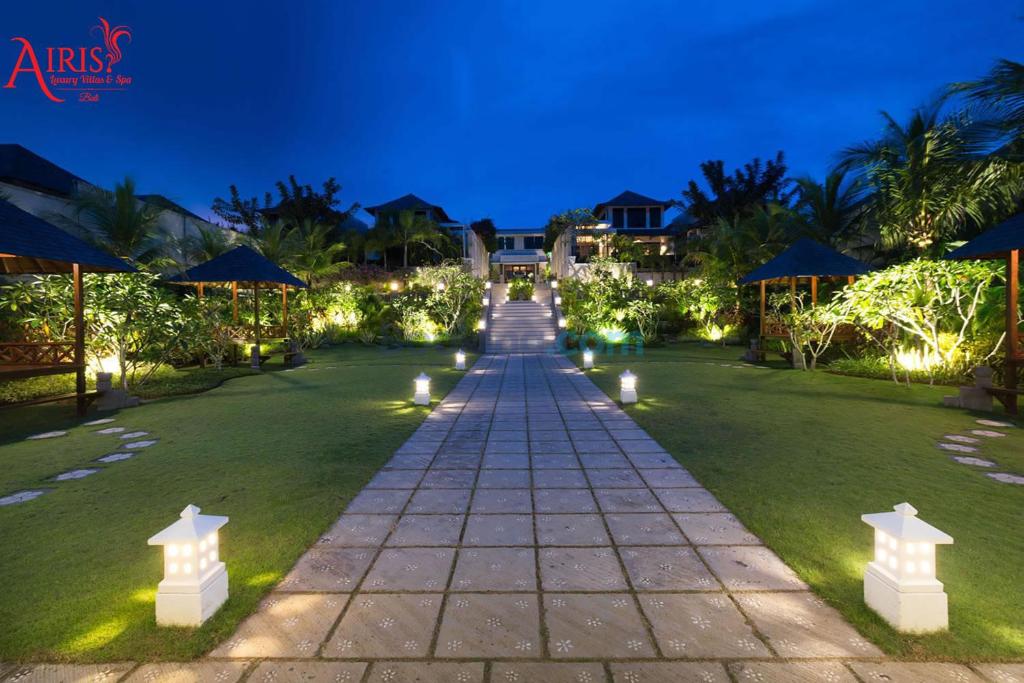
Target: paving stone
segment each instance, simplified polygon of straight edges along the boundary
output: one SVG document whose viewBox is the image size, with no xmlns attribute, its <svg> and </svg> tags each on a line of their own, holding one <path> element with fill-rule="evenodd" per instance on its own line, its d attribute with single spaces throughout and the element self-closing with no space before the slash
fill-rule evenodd
<svg viewBox="0 0 1024 683">
<path fill-rule="evenodd" d="M 532 455 L 530 463 L 534 471 L 548 469 L 580 469 L 580 463 L 576 455 L 569 453 L 564 453 L 560 454 L 554 454 Z"/>
<path fill-rule="evenodd" d="M 490 513 L 524 513 L 528 514 L 532 512 L 532 497 L 529 489 L 489 489 L 478 491 L 473 499 L 471 511 L 475 514 Z"/>
<path fill-rule="evenodd" d="M 622 448 L 624 452 L 628 454 L 653 453 L 665 453 L 664 449 L 656 440 L 649 438 L 644 439 L 626 440 L 622 441 Z"/>
<path fill-rule="evenodd" d="M 384 465 L 384 469 L 410 469 L 421 470 L 427 468 L 435 458 L 430 455 L 407 454 L 403 455 L 396 455 L 389 459 Z"/>
<path fill-rule="evenodd" d="M 642 469 L 638 471 L 649 487 L 653 488 L 691 488 L 700 487 L 700 485 L 689 472 L 681 468 L 659 468 L 655 469 Z"/>
<path fill-rule="evenodd" d="M 135 431 L 119 435 L 119 438 L 123 440 L 133 439 L 137 439 L 149 435 L 149 433 L 144 431 Z"/>
<path fill-rule="evenodd" d="M 1024 663 L 1019 664 L 1001 663 L 993 664 L 989 663 L 975 664 L 972 666 L 983 675 L 995 683 L 1024 683 Z"/>
<path fill-rule="evenodd" d="M 978 448 L 972 446 L 956 443 L 947 443 L 941 442 L 937 444 L 938 448 L 949 451 L 958 452 L 973 453 L 978 451 Z"/>
<path fill-rule="evenodd" d="M 942 437 L 949 441 L 950 441 L 968 444 L 975 444 L 980 443 L 981 439 L 958 434 L 947 434 Z"/>
<path fill-rule="evenodd" d="M 641 453 L 639 454 L 629 454 L 628 459 L 634 466 L 640 469 L 656 469 L 681 467 L 672 456 L 666 453 Z"/>
<path fill-rule="evenodd" d="M 116 426 L 118 427 L 112 427 L 96 430 L 94 433 L 102 435 L 118 434 L 126 431 L 125 427 Z"/>
<path fill-rule="evenodd" d="M 26 437 L 27 440 L 42 440 L 60 437 L 68 435 L 66 431 L 50 431 L 46 432 L 40 433 Z"/>
<path fill-rule="evenodd" d="M 663 655 L 670 658 L 742 658 L 771 657 L 770 651 L 756 636 L 744 617 L 728 597 L 722 593 L 694 593 L 676 594 L 640 594 L 638 598 L 644 613 L 650 622 Z"/>
<path fill-rule="evenodd" d="M 455 489 L 425 490 L 420 488 L 413 496 L 406 511 L 413 513 L 444 513 L 457 514 L 466 512 L 472 490 L 466 489 L 461 490 Z"/>
<path fill-rule="evenodd" d="M 976 429 L 971 429 L 969 433 L 979 436 L 990 438 L 999 438 L 1004 437 L 1007 435 L 1004 433 L 992 430 Z"/>
<path fill-rule="evenodd" d="M 860 657 L 881 656 L 882 652 L 862 637 L 834 610 L 811 592 L 785 592 L 781 593 L 766 593 L 734 594 L 736 601 L 780 656 L 792 658 L 831 657 Z"/>
<path fill-rule="evenodd" d="M 646 484 L 634 470 L 630 469 L 587 469 L 587 475 L 592 486 L 596 489 L 601 488 L 646 488 Z"/>
<path fill-rule="evenodd" d="M 642 514 L 606 514 L 605 518 L 615 543 L 619 545 L 686 545 L 687 541 L 678 529 L 670 516 L 664 513 L 646 513 Z"/>
<path fill-rule="evenodd" d="M 554 658 L 588 658 L 615 659 L 653 657 L 655 652 L 635 602 L 629 594 L 561 594 L 544 596 L 544 619 L 547 629 L 550 655 Z"/>
<path fill-rule="evenodd" d="M 363 490 L 349 504 L 346 509 L 346 513 L 383 514 L 395 514 L 402 511 L 411 495 L 411 491 L 403 490 Z"/>
<path fill-rule="evenodd" d="M 728 683 L 729 679 L 722 664 L 715 662 L 679 662 L 675 663 L 614 663 L 610 665 L 614 683 L 681 683 L 686 682 L 715 683 Z"/>
<path fill-rule="evenodd" d="M 947 663 L 887 662 L 880 663 L 850 662 L 850 666 L 859 677 L 867 683 L 882 681 L 886 683 L 983 683 L 984 679 L 962 665 Z"/>
<path fill-rule="evenodd" d="M 553 515 L 537 515 L 536 520 L 538 543 L 542 545 L 567 546 L 606 546 L 611 543 L 600 515 L 594 514 L 555 514 Z"/>
<path fill-rule="evenodd" d="M 413 489 L 417 487 L 424 474 L 425 470 L 382 470 L 377 473 L 365 487 L 367 489 Z"/>
<path fill-rule="evenodd" d="M 488 469 L 480 471 L 477 486 L 478 489 L 489 488 L 530 488 L 530 470 L 526 469 Z"/>
<path fill-rule="evenodd" d="M 204 683 L 208 682 L 231 683 L 240 680 L 248 664 L 244 662 L 225 662 L 203 661 L 202 662 L 146 664 L 138 668 L 126 679 L 126 683 Z"/>
<path fill-rule="evenodd" d="M 842 663 L 836 662 L 738 662 L 730 665 L 735 679 L 741 683 L 777 681 L 791 683 L 858 683 L 856 678 Z"/>
<path fill-rule="evenodd" d="M 999 482 L 1020 485 L 1024 485 L 1024 476 L 1022 476 L 1006 473 L 988 473 L 987 476 Z"/>
<path fill-rule="evenodd" d="M 481 466 L 486 469 L 527 469 L 530 465 L 530 457 L 525 454 L 489 454 L 483 457 Z"/>
<path fill-rule="evenodd" d="M 525 439 L 522 441 L 502 441 L 488 442 L 485 448 L 485 455 L 490 454 L 529 454 L 529 448 L 528 443 Z"/>
<path fill-rule="evenodd" d="M 496 657 L 501 658 L 536 658 L 541 652 L 539 613 L 536 594 L 514 594 L 494 595 L 469 593 L 450 596 L 446 603 L 436 646 L 435 657 L 451 659 Z"/>
<path fill-rule="evenodd" d="M 382 551 L 363 582 L 362 590 L 381 592 L 400 590 L 434 591 L 442 589 L 446 586 L 455 551 L 449 548 L 395 548 Z"/>
<path fill-rule="evenodd" d="M 998 464 L 992 461 L 980 458 L 967 456 L 953 456 L 952 458 L 954 461 L 964 465 L 989 468 L 994 467 Z"/>
<path fill-rule="evenodd" d="M 661 506 L 658 501 L 647 488 L 641 489 L 595 489 L 594 494 L 603 512 L 608 513 L 647 513 L 661 511 Z"/>
<path fill-rule="evenodd" d="M 688 513 L 701 512 L 727 512 L 726 508 L 709 492 L 700 488 L 655 489 L 654 493 L 669 512 L 684 512 Z"/>
<path fill-rule="evenodd" d="M 100 471 L 99 469 L 85 468 L 80 468 L 62 473 L 52 478 L 52 481 L 60 482 L 65 481 L 82 479 Z"/>
<path fill-rule="evenodd" d="M 393 515 L 347 514 L 341 515 L 335 523 L 318 541 L 318 546 L 376 546 L 382 544 L 397 520 L 397 516 Z"/>
<path fill-rule="evenodd" d="M 682 591 L 686 590 L 709 591 L 721 591 L 721 586 L 700 560 L 694 550 L 688 547 L 624 547 L 619 549 L 624 564 L 633 586 L 639 591 Z"/>
<path fill-rule="evenodd" d="M 625 461 L 625 458 L 621 455 L 622 451 L 618 444 L 609 438 L 604 441 L 584 442 L 573 442 L 574 449 L 580 456 L 589 455 L 595 456 L 596 460 L 599 460 L 605 456 L 612 456 L 614 461 L 618 462 L 620 458 Z"/>
<path fill-rule="evenodd" d="M 440 662 L 412 663 L 390 662 L 380 662 L 372 664 L 367 683 L 482 683 L 484 675 L 484 666 L 483 662 L 452 663 Z"/>
<path fill-rule="evenodd" d="M 984 426 L 1006 428 L 1014 428 L 1015 424 L 1005 421 L 986 419 L 977 419 L 976 423 Z"/>
<path fill-rule="evenodd" d="M 539 549 L 539 562 L 543 591 L 606 591 L 625 590 L 627 585 L 615 553 L 610 547 L 592 548 L 576 548 L 558 547 Z"/>
<path fill-rule="evenodd" d="M 96 426 L 104 424 L 108 424 L 113 422 L 116 420 L 113 418 L 102 418 L 89 421 L 82 423 L 82 426 Z"/>
<path fill-rule="evenodd" d="M 442 594 L 360 594 L 352 598 L 352 602 L 330 640 L 326 644 L 323 651 L 324 656 L 335 658 L 417 658 L 429 656 L 430 642 L 442 603 Z"/>
<path fill-rule="evenodd" d="M 480 515 L 470 514 L 462 541 L 464 546 L 534 546 L 533 519 L 530 515 L 506 515 L 494 514 Z"/>
<path fill-rule="evenodd" d="M 119 453 L 113 453 L 96 459 L 95 462 L 110 463 L 119 462 L 133 457 L 134 453 L 123 452 Z"/>
<path fill-rule="evenodd" d="M 584 453 L 579 455 L 579 459 L 584 468 L 591 469 L 631 469 L 631 464 L 625 457 L 619 454 L 605 453 Z"/>
<path fill-rule="evenodd" d="M 306 683 L 310 682 L 359 683 L 367 667 L 367 663 L 308 661 L 264 661 L 259 664 L 247 680 L 253 683 Z"/>
<path fill-rule="evenodd" d="M 271 593 L 260 605 L 256 612 L 244 621 L 232 637 L 211 652 L 212 657 L 248 658 L 313 657 L 339 615 L 348 599 L 347 594 L 293 594 Z"/>
<path fill-rule="evenodd" d="M 533 548 L 465 548 L 459 551 L 451 584 L 451 591 L 536 591 L 536 564 Z"/>
<path fill-rule="evenodd" d="M 393 532 L 386 542 L 386 546 L 454 546 L 458 544 L 462 530 L 464 515 L 424 515 L 406 514 L 399 519 Z"/>
<path fill-rule="evenodd" d="M 590 491 L 586 489 L 546 489 L 535 491 L 534 496 L 535 509 L 537 513 L 592 513 L 598 511 L 597 505 Z"/>
<path fill-rule="evenodd" d="M 307 551 L 279 585 L 279 590 L 289 592 L 348 592 L 353 590 L 373 560 L 373 550 L 365 548 L 336 548 L 326 549 L 320 548 Z"/>
<path fill-rule="evenodd" d="M 26 490 L 13 493 L 6 496 L 0 497 L 0 506 L 7 506 L 29 501 L 39 497 L 46 492 L 42 490 Z"/>
<path fill-rule="evenodd" d="M 589 484 L 581 469 L 542 469 L 533 471 L 533 484 L 534 488 L 587 488 Z"/>
<path fill-rule="evenodd" d="M 491 680 L 495 683 L 598 683 L 605 681 L 605 674 L 602 665 L 597 663 L 501 662 L 492 663 Z"/>
<path fill-rule="evenodd" d="M 760 545 L 760 540 L 746 529 L 739 520 L 729 513 L 677 513 L 672 516 L 693 545 Z"/>
<path fill-rule="evenodd" d="M 131 663 L 113 663 L 109 664 L 42 664 L 19 666 L 9 672 L 3 680 L 7 683 L 113 683 L 119 679 L 135 665 Z"/>
<path fill-rule="evenodd" d="M 557 429 L 540 429 L 530 430 L 529 436 L 531 441 L 565 441 L 569 439 L 567 431 L 562 427 Z"/>
<path fill-rule="evenodd" d="M 145 440 L 126 443 L 122 447 L 128 450 L 132 450 L 144 448 L 147 448 L 158 443 L 158 440 L 153 439 L 149 440 Z"/>
<path fill-rule="evenodd" d="M 697 551 L 728 590 L 807 590 L 806 584 L 772 552 L 762 546 L 700 546 Z"/>
<path fill-rule="evenodd" d="M 456 470 L 471 469 L 475 469 L 479 467 L 481 463 L 482 456 L 476 455 L 453 455 L 443 454 L 437 456 L 432 463 L 432 469 L 452 469 Z"/>
</svg>

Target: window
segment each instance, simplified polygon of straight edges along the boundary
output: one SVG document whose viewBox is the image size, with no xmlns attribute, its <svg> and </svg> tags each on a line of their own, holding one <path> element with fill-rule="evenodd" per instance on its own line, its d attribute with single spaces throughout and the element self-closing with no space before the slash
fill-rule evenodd
<svg viewBox="0 0 1024 683">
<path fill-rule="evenodd" d="M 662 227 L 662 207 L 652 207 L 649 209 L 650 215 L 650 227 L 654 228 L 658 228 Z"/>
<path fill-rule="evenodd" d="M 612 228 L 620 228 L 624 227 L 624 209 L 620 207 L 621 208 L 612 208 Z"/>
<path fill-rule="evenodd" d="M 629 208 L 627 211 L 628 228 L 642 228 L 646 227 L 646 208 L 640 207 L 642 208 Z"/>
<path fill-rule="evenodd" d="M 497 240 L 498 250 L 508 249 L 510 250 L 515 248 L 515 237 L 498 237 Z"/>
<path fill-rule="evenodd" d="M 543 249 L 544 243 L 544 236 L 526 236 L 524 239 L 524 249 Z"/>
</svg>

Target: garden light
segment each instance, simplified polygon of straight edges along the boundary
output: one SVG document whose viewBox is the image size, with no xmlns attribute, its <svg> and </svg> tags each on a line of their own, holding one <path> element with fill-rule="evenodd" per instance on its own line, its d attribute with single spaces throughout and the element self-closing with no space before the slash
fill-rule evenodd
<svg viewBox="0 0 1024 683">
<path fill-rule="evenodd" d="M 556 295 L 554 298 L 554 303 L 556 306 L 560 306 L 562 302 L 562 301 L 561 297 Z"/>
<path fill-rule="evenodd" d="M 550 283 L 550 287 L 555 290 L 558 290 L 559 286 L 559 282 L 556 280 L 552 280 Z"/>
<path fill-rule="evenodd" d="M 188 505 L 175 523 L 148 539 L 148 545 L 164 545 L 164 579 L 159 583 L 156 598 L 156 620 L 158 625 L 175 626 L 199 626 L 215 613 L 228 597 L 228 577 L 225 565 L 219 558 L 218 529 L 228 522 L 228 516 L 201 515 L 199 507 Z"/>
<path fill-rule="evenodd" d="M 584 369 L 593 369 L 594 365 L 594 354 L 592 349 L 585 349 L 583 352 L 583 365 Z"/>
<path fill-rule="evenodd" d="M 422 372 L 414 380 L 415 389 L 414 400 L 415 405 L 430 405 L 430 377 Z"/>
<path fill-rule="evenodd" d="M 482 302 L 484 307 L 488 307 L 490 304 L 490 299 L 487 295 L 483 298 L 483 302 Z"/>
<path fill-rule="evenodd" d="M 456 352 L 455 357 L 455 369 L 460 370 L 466 370 L 466 355 L 464 351 L 460 349 Z"/>
<path fill-rule="evenodd" d="M 636 388 L 637 376 L 627 369 L 619 376 L 620 380 L 620 400 L 622 404 L 636 403 L 638 400 Z"/>
<path fill-rule="evenodd" d="M 894 512 L 861 515 L 862 520 L 874 529 L 874 559 L 867 565 L 864 578 L 864 597 L 866 604 L 884 618 L 892 626 L 902 632 L 923 633 L 948 629 L 948 601 L 941 582 L 936 579 L 935 548 L 936 544 L 953 544 L 952 537 L 916 517 L 918 511 L 907 502 L 894 506 Z"/>
<path fill-rule="evenodd" d="M 645 280 L 645 284 L 649 287 L 653 287 L 654 285 L 654 280 L 649 278 Z"/>
<path fill-rule="evenodd" d="M 444 291 L 446 286 L 444 282 L 439 282 L 436 284 L 436 288 L 438 292 Z"/>
<path fill-rule="evenodd" d="M 485 331 L 486 329 L 486 320 L 484 319 L 480 319 L 477 325 L 477 329 L 480 331 Z"/>
<path fill-rule="evenodd" d="M 389 284 L 389 288 L 391 292 L 397 292 L 399 288 L 399 283 L 396 281 L 391 281 Z"/>
<path fill-rule="evenodd" d="M 565 328 L 567 324 L 566 320 L 564 317 L 560 316 L 558 319 L 558 327 L 561 328 Z"/>
<path fill-rule="evenodd" d="M 488 281 L 485 282 L 485 288 L 486 290 L 490 290 L 492 286 L 492 282 L 488 280 Z"/>
</svg>

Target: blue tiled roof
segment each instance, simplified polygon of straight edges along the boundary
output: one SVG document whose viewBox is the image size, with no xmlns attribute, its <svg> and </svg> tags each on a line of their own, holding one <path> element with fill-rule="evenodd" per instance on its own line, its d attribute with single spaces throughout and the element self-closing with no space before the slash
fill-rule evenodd
<svg viewBox="0 0 1024 683">
<path fill-rule="evenodd" d="M 239 246 L 217 257 L 170 278 L 166 281 L 179 283 L 246 282 L 257 282 L 287 284 L 297 287 L 307 287 L 305 283 L 247 246 Z"/>
<path fill-rule="evenodd" d="M 439 222 L 445 223 L 452 222 L 442 207 L 432 204 L 413 194 L 409 194 L 379 205 L 370 207 L 366 207 L 366 211 L 375 217 L 381 212 L 387 213 L 392 212 L 423 210 L 431 209 L 435 214 L 435 219 Z"/>
<path fill-rule="evenodd" d="M 78 182 L 84 182 L 80 178 L 18 144 L 0 144 L 0 180 L 21 186 L 67 197 L 72 195 Z"/>
<path fill-rule="evenodd" d="M 983 233 L 947 255 L 947 259 L 979 259 L 1002 258 L 1010 251 L 1024 249 L 1024 213 L 1020 213 Z"/>
<path fill-rule="evenodd" d="M 659 206 L 666 209 L 673 205 L 671 202 L 651 198 L 629 190 L 627 190 L 612 198 L 596 205 L 593 212 L 595 216 L 599 216 L 606 207 L 636 207 Z"/>
<path fill-rule="evenodd" d="M 783 278 L 816 276 L 820 277 L 860 275 L 869 271 L 870 267 L 861 262 L 810 239 L 804 238 L 796 242 L 784 251 L 740 280 L 740 284 L 746 284 Z"/>
</svg>

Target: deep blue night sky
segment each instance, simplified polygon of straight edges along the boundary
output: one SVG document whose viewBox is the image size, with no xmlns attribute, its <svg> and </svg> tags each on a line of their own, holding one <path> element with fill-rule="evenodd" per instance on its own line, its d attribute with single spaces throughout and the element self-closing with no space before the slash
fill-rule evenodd
<svg viewBox="0 0 1024 683">
<path fill-rule="evenodd" d="M 5 83 L 20 48 L 5 39 L 21 34 L 37 45 L 92 44 L 88 31 L 99 14 L 134 31 L 120 67 L 136 80 L 129 92 L 109 94 L 96 104 L 48 102 L 25 74 L 14 90 L 0 90 L 1 141 L 20 143 L 91 181 L 107 186 L 130 173 L 142 192 L 162 193 L 206 217 L 211 200 L 235 182 L 246 195 L 260 194 L 291 172 L 306 182 L 337 176 L 345 201 L 371 205 L 411 191 L 442 205 L 459 220 L 492 216 L 500 227 L 539 225 L 554 211 L 594 204 L 626 189 L 674 199 L 706 158 L 722 158 L 731 166 L 785 149 L 793 174 L 821 175 L 842 147 L 878 134 L 882 108 L 902 118 L 947 83 L 979 76 L 1000 56 L 1022 60 L 1024 2 L 921 0 L 702 2 L 467 2 L 84 2 L 7 4 L 3 13 L 0 70 Z"/>
</svg>

